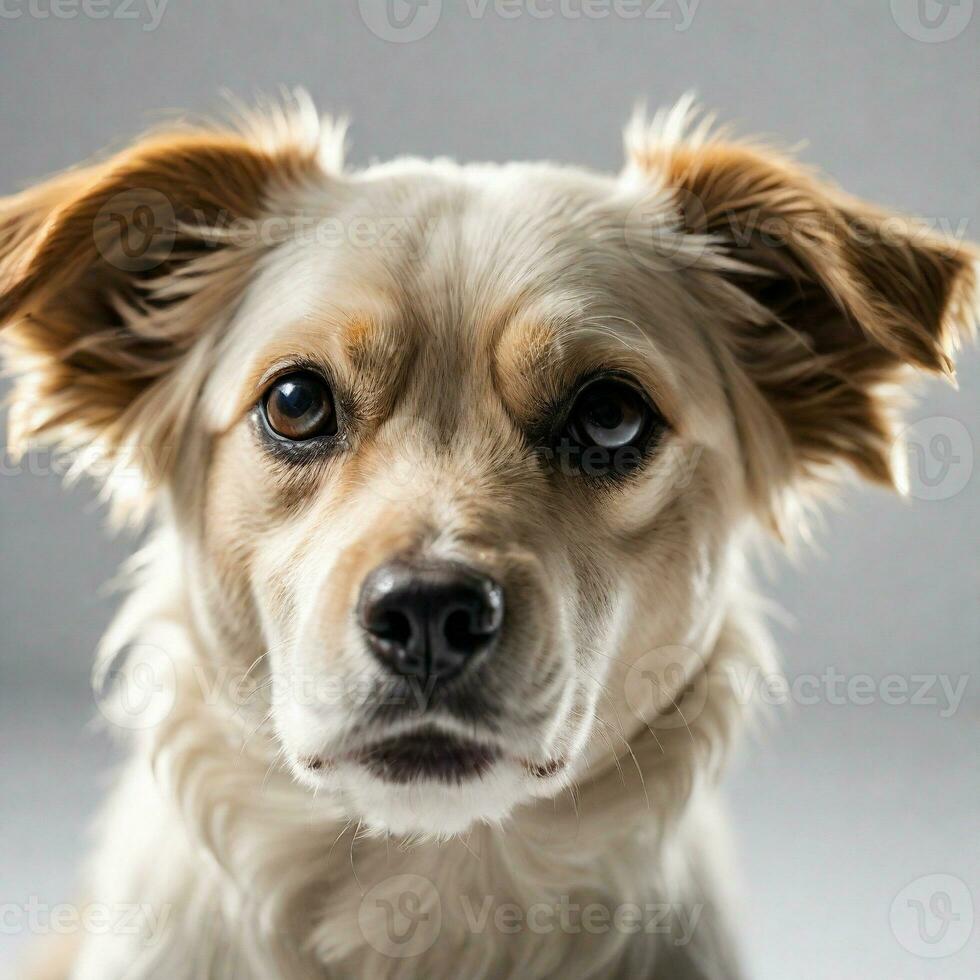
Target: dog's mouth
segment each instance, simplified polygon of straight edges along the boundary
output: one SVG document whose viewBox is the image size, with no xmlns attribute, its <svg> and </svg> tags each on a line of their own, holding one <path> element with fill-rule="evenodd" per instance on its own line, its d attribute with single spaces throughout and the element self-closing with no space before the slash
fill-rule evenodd
<svg viewBox="0 0 980 980">
<path fill-rule="evenodd" d="M 425 730 L 385 738 L 353 753 L 351 759 L 367 769 L 378 778 L 391 783 L 404 784 L 419 780 L 432 780 L 448 784 L 459 784 L 467 780 L 480 778 L 501 758 L 500 750 L 492 746 L 458 738 L 436 731 Z"/>
</svg>

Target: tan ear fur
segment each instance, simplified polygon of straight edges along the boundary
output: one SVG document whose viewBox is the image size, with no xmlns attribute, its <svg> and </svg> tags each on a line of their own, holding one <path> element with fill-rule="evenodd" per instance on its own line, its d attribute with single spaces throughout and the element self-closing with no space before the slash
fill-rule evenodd
<svg viewBox="0 0 980 980">
<path fill-rule="evenodd" d="M 841 461 L 871 480 L 893 484 L 894 392 L 908 367 L 952 375 L 955 347 L 975 334 L 977 252 L 969 245 L 935 233 L 919 223 L 856 200 L 781 153 L 711 135 L 709 124 L 692 125 L 691 103 L 686 102 L 648 127 L 637 121 L 627 133 L 631 168 L 676 193 L 686 231 L 708 236 L 716 248 L 744 268 L 725 276 L 751 304 L 725 338 L 737 363 L 777 416 L 793 449 L 788 478 L 822 478 Z"/>
<path fill-rule="evenodd" d="M 283 113 L 249 122 L 249 131 L 184 127 L 147 136 L 109 159 L 70 171 L 0 203 L 0 315 L 7 365 L 16 379 L 10 419 L 11 445 L 20 449 L 42 441 L 70 450 L 94 447 L 101 463 L 114 467 L 125 452 L 164 466 L 161 442 L 175 443 L 180 408 L 187 405 L 194 379 L 177 370 L 227 315 L 259 251 L 257 245 L 227 244 L 215 230 L 241 219 L 258 219 L 275 194 L 319 173 L 320 132 L 298 105 L 292 117 Z M 142 249 L 131 250 L 127 236 L 143 234 Z"/>
</svg>

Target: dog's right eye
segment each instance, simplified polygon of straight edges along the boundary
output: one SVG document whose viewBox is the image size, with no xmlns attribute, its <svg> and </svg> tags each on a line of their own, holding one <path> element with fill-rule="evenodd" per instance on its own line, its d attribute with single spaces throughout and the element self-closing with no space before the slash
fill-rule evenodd
<svg viewBox="0 0 980 980">
<path fill-rule="evenodd" d="M 262 407 L 268 426 L 276 435 L 291 441 L 301 441 L 336 433 L 336 414 L 332 394 L 328 385 L 322 378 L 311 372 L 297 372 L 277 379 L 270 387 L 263 398 Z"/>
</svg>

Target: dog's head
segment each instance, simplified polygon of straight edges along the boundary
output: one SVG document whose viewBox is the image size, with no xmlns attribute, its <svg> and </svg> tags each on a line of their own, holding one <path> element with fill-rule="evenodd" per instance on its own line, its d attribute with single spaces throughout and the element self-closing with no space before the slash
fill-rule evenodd
<svg viewBox="0 0 980 980">
<path fill-rule="evenodd" d="M 505 814 L 524 799 L 553 794 L 570 778 L 620 752 L 643 719 L 627 703 L 629 673 L 640 669 L 655 691 L 650 712 L 669 711 L 713 649 L 737 564 L 742 529 L 756 521 L 785 532 L 798 502 L 843 462 L 879 482 L 893 480 L 891 393 L 907 367 L 948 372 L 953 342 L 972 325 L 973 256 L 967 248 L 852 200 L 779 155 L 685 131 L 682 110 L 630 131 L 628 168 L 616 178 L 548 165 L 471 166 L 406 160 L 345 174 L 335 139 L 304 108 L 231 132 L 188 130 L 149 138 L 111 160 L 75 171 L 0 204 L 0 321 L 8 322 L 8 359 L 17 378 L 11 420 L 18 442 L 57 441 L 105 467 L 117 501 L 151 502 L 179 534 L 182 572 L 206 650 L 266 679 L 275 734 L 298 780 L 332 790 L 355 818 L 401 833 L 448 833 Z"/>
</svg>

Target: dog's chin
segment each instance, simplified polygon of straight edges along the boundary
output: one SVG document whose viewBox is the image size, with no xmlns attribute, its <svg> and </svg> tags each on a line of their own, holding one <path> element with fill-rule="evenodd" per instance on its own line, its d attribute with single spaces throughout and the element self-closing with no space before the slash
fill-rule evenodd
<svg viewBox="0 0 980 980">
<path fill-rule="evenodd" d="M 396 782 L 384 778 L 365 768 L 341 764 L 337 775 L 346 806 L 363 824 L 364 828 L 376 833 L 429 838 L 444 838 L 463 833 L 478 823 L 497 823 L 507 818 L 514 808 L 528 798 L 525 774 L 516 762 L 500 759 L 473 778 L 455 782 L 429 777 L 422 777 Z"/>
<path fill-rule="evenodd" d="M 531 798 L 526 771 L 515 761 L 498 759 L 467 780 L 451 781 L 434 775 L 389 779 L 372 766 L 350 761 L 342 761 L 314 769 L 303 763 L 291 767 L 298 781 L 316 791 L 318 795 L 328 794 L 340 804 L 346 817 L 360 823 L 360 833 L 441 839 L 464 833 L 477 823 L 498 823 L 504 820 L 517 805 Z"/>
<path fill-rule="evenodd" d="M 464 833 L 478 823 L 494 824 L 504 821 L 517 806 L 538 797 L 553 795 L 564 783 L 564 765 L 534 766 L 495 747 L 427 734 L 385 738 L 337 758 L 302 758 L 292 764 L 297 780 L 319 792 L 324 791 L 340 802 L 347 817 L 360 822 L 361 832 L 420 838 L 442 839 Z"/>
</svg>

